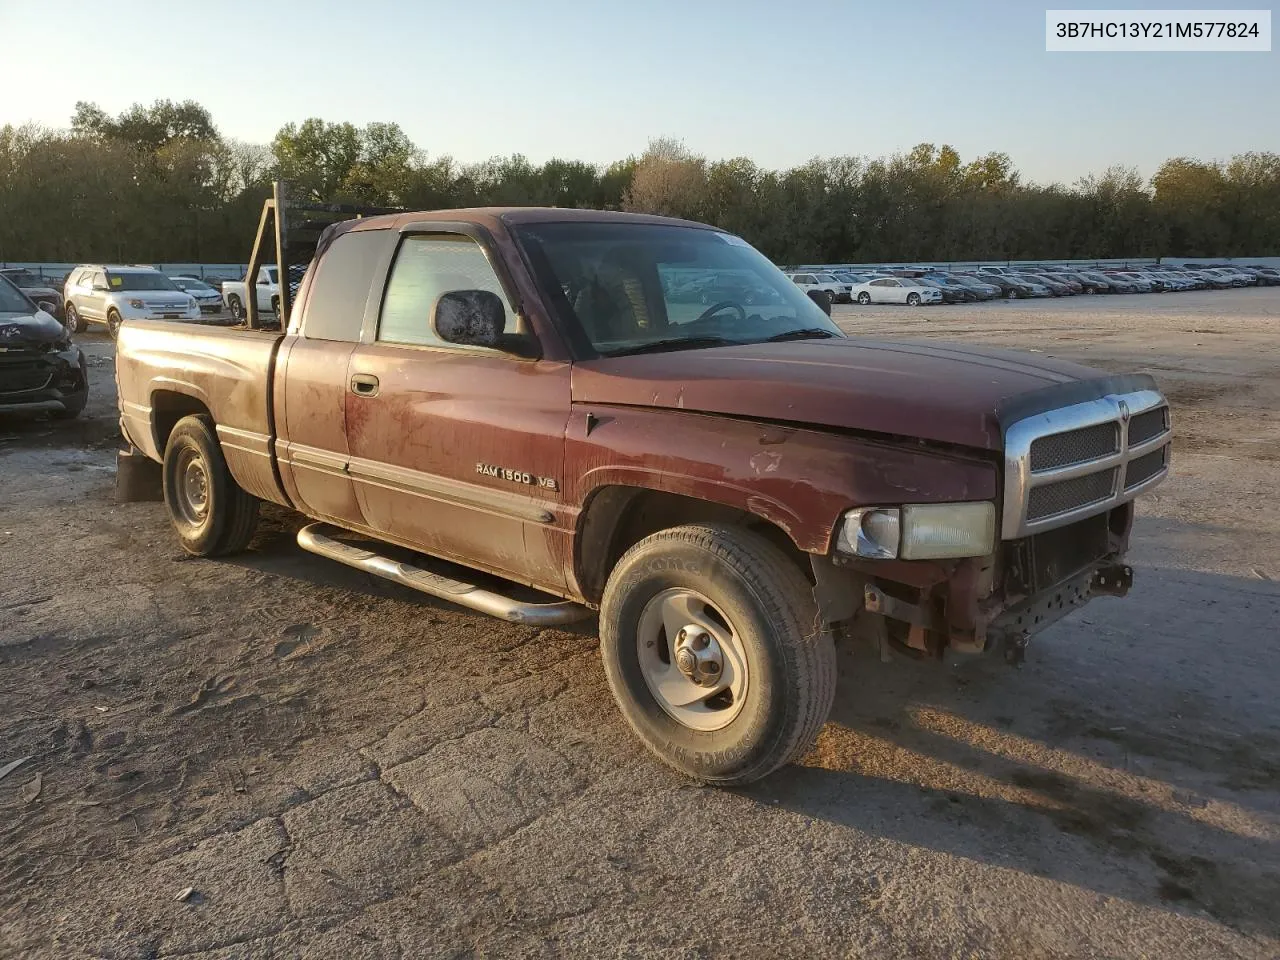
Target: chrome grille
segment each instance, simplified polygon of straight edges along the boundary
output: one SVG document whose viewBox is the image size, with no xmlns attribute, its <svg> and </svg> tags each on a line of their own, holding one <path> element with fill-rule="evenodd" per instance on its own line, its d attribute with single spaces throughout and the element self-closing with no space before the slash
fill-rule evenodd
<svg viewBox="0 0 1280 960">
<path fill-rule="evenodd" d="M 1130 393 L 1111 395 L 1030 416 L 1008 426 L 1005 433 L 1005 483 L 1001 535 L 1006 541 L 1021 538 L 1100 514 L 1128 500 L 1162 479 L 1168 464 L 1169 412 L 1165 398 L 1156 390 L 1138 390 Z"/>
<path fill-rule="evenodd" d="M 1119 426 L 1115 423 L 1105 423 L 1091 427 L 1043 437 L 1034 441 L 1030 448 L 1030 465 L 1033 472 L 1095 460 L 1119 450 Z"/>
<path fill-rule="evenodd" d="M 1165 468 L 1168 449 L 1167 445 L 1131 461 L 1126 468 L 1124 485 L 1127 490 L 1151 478 Z"/>
<path fill-rule="evenodd" d="M 1115 468 L 1033 488 L 1028 499 L 1027 516 L 1029 521 L 1042 520 L 1109 499 L 1113 494 L 1115 482 Z"/>
<path fill-rule="evenodd" d="M 1142 443 L 1152 439 L 1164 432 L 1168 426 L 1167 416 L 1168 412 L 1168 407 L 1161 407 L 1133 417 L 1130 422 L 1128 433 L 1128 442 L 1130 446 Z"/>
</svg>

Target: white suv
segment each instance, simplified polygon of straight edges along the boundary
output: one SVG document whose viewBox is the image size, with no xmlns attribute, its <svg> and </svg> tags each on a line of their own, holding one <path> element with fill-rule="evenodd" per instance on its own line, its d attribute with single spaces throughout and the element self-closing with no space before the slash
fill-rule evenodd
<svg viewBox="0 0 1280 960">
<path fill-rule="evenodd" d="M 200 309 L 195 299 L 177 288 L 167 277 L 151 267 L 96 265 L 82 265 L 71 272 L 64 287 L 65 321 L 68 331 L 81 332 L 88 322 L 104 323 L 114 339 L 122 322 L 131 319 L 159 319 L 190 320 L 200 318 Z"/>
</svg>

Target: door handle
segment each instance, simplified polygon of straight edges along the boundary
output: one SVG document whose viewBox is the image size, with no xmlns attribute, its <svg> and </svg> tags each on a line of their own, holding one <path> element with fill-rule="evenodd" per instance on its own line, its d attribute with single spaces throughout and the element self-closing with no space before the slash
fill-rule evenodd
<svg viewBox="0 0 1280 960">
<path fill-rule="evenodd" d="M 376 376 L 367 374 L 353 374 L 350 383 L 351 391 L 359 396 L 368 397 L 376 397 L 379 391 L 379 380 Z"/>
</svg>

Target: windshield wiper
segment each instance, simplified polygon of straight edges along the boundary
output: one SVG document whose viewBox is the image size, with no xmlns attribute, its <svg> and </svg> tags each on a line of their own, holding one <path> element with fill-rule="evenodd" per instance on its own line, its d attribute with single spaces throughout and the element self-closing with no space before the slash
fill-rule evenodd
<svg viewBox="0 0 1280 960">
<path fill-rule="evenodd" d="M 733 345 L 740 345 L 742 341 L 728 338 L 711 336 L 679 337 L 662 339 L 641 344 L 634 347 L 621 349 L 603 354 L 610 357 L 635 355 L 684 349 L 693 349 Z"/>
<path fill-rule="evenodd" d="M 766 342 L 778 342 L 790 340 L 809 339 L 824 339 L 838 336 L 826 328 L 803 328 L 786 331 L 767 338 Z"/>
</svg>

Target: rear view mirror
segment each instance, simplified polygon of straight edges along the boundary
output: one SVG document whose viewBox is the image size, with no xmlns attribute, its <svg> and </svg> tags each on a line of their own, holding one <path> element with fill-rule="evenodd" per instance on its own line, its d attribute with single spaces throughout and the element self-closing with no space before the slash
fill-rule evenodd
<svg viewBox="0 0 1280 960">
<path fill-rule="evenodd" d="M 811 290 L 806 293 L 823 311 L 827 316 L 831 316 L 831 303 L 830 298 L 825 291 L 817 290 Z"/>
<path fill-rule="evenodd" d="M 436 335 L 444 342 L 457 345 L 501 349 L 504 345 L 504 333 L 506 322 L 505 307 L 497 295 L 487 290 L 458 290 L 442 294 L 436 302 L 432 322 Z"/>
</svg>

